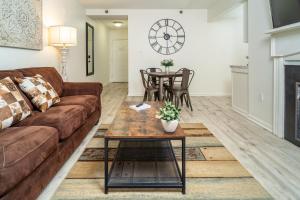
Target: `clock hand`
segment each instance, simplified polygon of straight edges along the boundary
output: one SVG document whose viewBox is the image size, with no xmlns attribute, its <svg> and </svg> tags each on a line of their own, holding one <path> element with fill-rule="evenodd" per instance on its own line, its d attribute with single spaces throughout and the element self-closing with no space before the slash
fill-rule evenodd
<svg viewBox="0 0 300 200">
<path fill-rule="evenodd" d="M 179 35 L 175 36 L 171 35 L 169 36 L 171 37 L 175 38 L 173 37 L 178 38 L 183 38 L 185 36 L 183 35 Z"/>
</svg>

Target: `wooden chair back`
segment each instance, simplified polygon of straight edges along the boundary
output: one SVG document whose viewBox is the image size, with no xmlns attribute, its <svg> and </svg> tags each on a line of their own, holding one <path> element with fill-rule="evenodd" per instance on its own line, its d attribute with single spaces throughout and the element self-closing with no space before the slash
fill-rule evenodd
<svg viewBox="0 0 300 200">
<path fill-rule="evenodd" d="M 182 68 L 180 69 L 176 72 L 172 82 L 173 82 L 173 87 L 177 81 L 181 86 L 181 89 L 184 90 L 188 90 L 189 87 L 193 79 L 195 74 L 194 70 L 191 70 L 186 68 Z M 179 74 L 180 74 L 182 75 L 180 76 L 175 76 Z M 180 79 L 182 80 L 177 80 Z"/>
<path fill-rule="evenodd" d="M 149 68 L 147 68 L 146 71 L 147 73 L 156 72 L 162 72 L 162 69 L 153 67 Z M 153 83 L 157 85 L 159 84 L 158 79 L 157 77 L 153 76 L 150 77 L 152 82 Z"/>
<path fill-rule="evenodd" d="M 144 88 L 147 89 L 149 86 L 149 78 L 148 74 L 146 70 L 140 70 L 140 72 Z"/>
</svg>

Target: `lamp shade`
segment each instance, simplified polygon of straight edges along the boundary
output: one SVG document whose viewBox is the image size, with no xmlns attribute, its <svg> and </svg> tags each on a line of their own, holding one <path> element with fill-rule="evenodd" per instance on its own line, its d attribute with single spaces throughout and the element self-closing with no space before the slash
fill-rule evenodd
<svg viewBox="0 0 300 200">
<path fill-rule="evenodd" d="M 76 46 L 77 44 L 77 32 L 76 28 L 68 26 L 52 26 L 50 27 L 49 28 L 49 45 L 54 46 L 65 47 L 72 46 Z"/>
</svg>

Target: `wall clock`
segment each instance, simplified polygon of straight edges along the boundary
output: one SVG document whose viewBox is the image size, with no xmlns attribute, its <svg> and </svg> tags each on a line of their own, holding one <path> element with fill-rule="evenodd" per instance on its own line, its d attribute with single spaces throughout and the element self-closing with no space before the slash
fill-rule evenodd
<svg viewBox="0 0 300 200">
<path fill-rule="evenodd" d="M 183 46 L 185 42 L 185 32 L 182 26 L 176 21 L 172 19 L 162 19 L 154 23 L 154 24 L 151 28 L 148 36 L 151 47 L 157 52 L 164 55 L 170 55 L 178 52 Z"/>
</svg>

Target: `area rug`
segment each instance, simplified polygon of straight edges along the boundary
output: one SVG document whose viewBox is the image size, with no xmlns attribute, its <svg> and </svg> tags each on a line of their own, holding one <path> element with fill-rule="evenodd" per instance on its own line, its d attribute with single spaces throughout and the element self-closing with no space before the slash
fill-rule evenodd
<svg viewBox="0 0 300 200">
<path fill-rule="evenodd" d="M 202 123 L 185 123 L 180 125 L 184 130 L 187 137 L 186 142 L 186 165 L 187 187 L 187 195 L 182 195 L 178 190 L 164 189 L 118 189 L 110 191 L 108 195 L 103 194 L 104 174 L 104 143 L 103 136 L 105 132 L 109 128 L 109 124 L 102 125 L 83 153 L 80 158 L 56 192 L 53 199 L 58 200 L 68 200 L 72 199 L 77 200 L 82 199 L 133 200 L 146 199 L 144 200 L 165 199 L 192 199 L 225 200 L 230 199 L 235 200 L 239 199 L 244 200 L 260 200 L 273 199 L 268 193 L 217 139 L 213 135 Z M 113 160 L 119 142 L 112 142 L 110 145 L 109 160 Z M 180 142 L 172 142 L 176 156 L 181 162 L 181 146 Z"/>
</svg>

